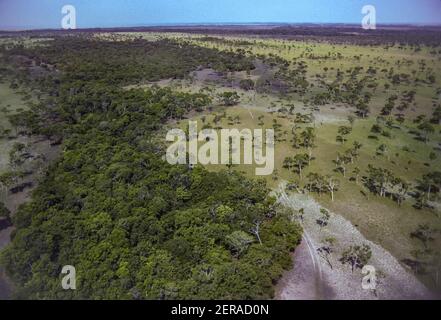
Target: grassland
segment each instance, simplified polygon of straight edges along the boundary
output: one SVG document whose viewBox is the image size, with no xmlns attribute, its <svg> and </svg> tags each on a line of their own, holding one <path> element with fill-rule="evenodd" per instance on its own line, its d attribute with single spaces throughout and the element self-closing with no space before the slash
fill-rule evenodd
<svg viewBox="0 0 441 320">
<path fill-rule="evenodd" d="M 294 149 L 291 144 L 295 113 L 314 113 L 315 123 L 300 125 L 301 127 L 313 126 L 316 132 L 316 146 L 313 150 L 314 159 L 303 173 L 304 178 L 311 172 L 334 175 L 341 183 L 334 202 L 328 195 L 313 195 L 319 203 L 328 209 L 337 212 L 353 223 L 366 238 L 381 245 L 399 260 L 418 257 L 425 250 L 420 241 L 411 238 L 410 234 L 420 225 L 426 224 L 437 230 L 441 230 L 439 199 L 434 202 L 435 209 L 416 210 L 411 199 L 400 206 L 389 198 L 381 198 L 369 193 L 362 183 L 353 181 L 352 169 L 358 166 L 363 176 L 369 164 L 388 169 L 396 175 L 415 186 L 424 174 L 441 170 L 439 146 L 441 142 L 440 126 L 435 124 L 435 131 L 430 135 L 428 144 L 416 139 L 414 132 L 418 130 L 414 121 L 419 115 L 431 116 L 434 104 L 439 102 L 436 89 L 441 87 L 440 77 L 434 84 L 416 85 L 412 83 L 403 83 L 387 88 L 383 85 L 389 82 L 383 71 L 373 77 L 378 84 L 370 104 L 371 113 L 368 118 L 356 120 L 345 144 L 336 141 L 339 126 L 351 126 L 346 117 L 354 112 L 352 106 L 331 103 L 314 109 L 298 96 L 281 96 L 274 94 L 257 94 L 253 91 L 245 91 L 224 83 L 220 84 L 197 75 L 191 80 L 170 80 L 156 84 L 184 91 L 199 92 L 209 87 L 214 98 L 220 92 L 233 90 L 241 94 L 241 102 L 236 106 L 228 108 L 215 104 L 211 110 L 191 117 L 199 122 L 199 128 L 207 124 L 224 128 L 272 128 L 275 120 L 280 126 L 279 139 L 276 143 L 275 162 L 275 174 L 266 177 L 268 184 L 275 188 L 282 181 L 298 181 L 302 184 L 306 184 L 307 179 L 300 180 L 296 174 L 283 168 L 283 159 L 305 150 Z M 307 79 L 316 85 L 311 92 L 320 91 L 316 74 L 324 75 L 326 82 L 333 82 L 338 68 L 344 72 L 360 65 L 365 71 L 371 66 L 384 70 L 392 68 L 401 73 L 411 74 L 416 78 L 425 79 L 428 73 L 440 74 L 441 68 L 441 57 L 428 47 L 416 48 L 402 46 L 366 47 L 351 45 L 335 45 L 327 43 L 293 42 L 284 40 L 224 37 L 219 38 L 228 41 L 206 41 L 199 35 L 167 34 L 147 34 L 149 38 L 169 37 L 182 41 L 189 41 L 194 44 L 222 50 L 244 49 L 248 54 L 279 56 L 290 61 L 304 60 L 308 66 Z M 372 126 L 378 122 L 377 118 L 388 97 L 409 90 L 416 90 L 415 101 L 411 107 L 403 111 L 406 119 L 402 124 L 385 129 L 390 133 L 389 137 L 378 135 L 378 139 L 369 139 Z M 356 164 L 348 164 L 346 177 L 334 170 L 336 156 L 350 147 L 355 140 L 363 144 Z M 441 241 L 438 236 L 424 256 L 430 264 L 439 266 Z M 255 167 L 247 165 L 239 165 L 232 168 L 253 177 Z M 431 288 L 436 287 L 433 274 L 419 274 L 420 278 Z M 248 78 L 254 79 L 259 77 L 258 71 L 250 74 L 232 74 L 231 78 L 239 79 Z M 290 113 L 276 111 L 287 105 L 296 106 Z M 377 148 L 383 144 L 388 148 L 384 155 L 377 155 Z M 170 128 L 177 125 L 183 128 L 189 123 L 183 119 L 179 124 L 171 123 Z M 211 170 L 226 169 L 223 165 L 208 165 Z M 214 124 L 213 118 L 225 114 L 220 123 Z M 418 66 L 423 64 L 427 66 L 423 71 Z M 436 158 L 430 158 L 430 153 L 436 153 Z M 241 43 L 253 43 L 249 45 L 234 44 Z M 147 87 L 153 84 L 140 84 Z"/>
</svg>

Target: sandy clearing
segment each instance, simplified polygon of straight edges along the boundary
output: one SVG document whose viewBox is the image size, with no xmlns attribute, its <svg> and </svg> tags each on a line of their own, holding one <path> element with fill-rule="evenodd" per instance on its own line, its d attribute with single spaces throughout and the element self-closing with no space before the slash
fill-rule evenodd
<svg viewBox="0 0 441 320">
<path fill-rule="evenodd" d="M 316 269 L 311 268 L 311 256 L 301 244 L 294 256 L 294 265 L 293 269 L 285 273 L 277 288 L 276 298 L 288 300 L 317 298 L 326 299 L 353 300 L 369 300 L 382 299 L 386 300 L 405 299 L 426 299 L 435 298 L 432 294 L 414 275 L 409 272 L 387 251 L 379 245 L 368 240 L 347 220 L 338 214 L 332 213 L 328 226 L 321 230 L 315 221 L 321 216 L 320 211 L 321 207 L 313 198 L 303 194 L 286 194 L 283 183 L 278 190 L 280 203 L 295 210 L 304 208 L 305 212 L 303 225 L 310 238 L 311 245 L 316 249 L 322 245 L 324 239 L 331 237 L 336 239 L 336 244 L 331 258 L 332 268 L 322 259 L 318 260 L 321 265 L 321 284 L 313 286 L 311 282 L 315 279 L 320 279 Z M 370 246 L 372 251 L 372 257 L 369 262 L 376 270 L 378 275 L 385 274 L 380 278 L 376 291 L 362 289 L 362 283 L 363 275 L 360 270 L 356 270 L 352 273 L 349 266 L 341 264 L 338 259 L 343 251 L 351 245 L 361 245 L 366 244 Z M 311 269 L 315 270 L 312 276 Z"/>
</svg>

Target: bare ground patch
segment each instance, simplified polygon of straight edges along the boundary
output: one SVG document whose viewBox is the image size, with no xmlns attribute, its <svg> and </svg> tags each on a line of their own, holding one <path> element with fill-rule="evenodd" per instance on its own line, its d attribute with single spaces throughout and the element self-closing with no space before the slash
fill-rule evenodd
<svg viewBox="0 0 441 320">
<path fill-rule="evenodd" d="M 302 208 L 305 210 L 303 226 L 310 236 L 310 240 L 315 250 L 323 245 L 323 240 L 331 237 L 335 239 L 334 251 L 330 257 L 332 268 L 324 260 L 320 259 L 322 273 L 321 278 L 323 283 L 319 285 L 319 297 L 324 299 L 355 300 L 372 300 L 379 299 L 384 300 L 407 299 L 428 299 L 434 297 L 430 291 L 412 274 L 407 271 L 391 254 L 379 245 L 367 239 L 347 220 L 337 213 L 331 213 L 331 217 L 327 226 L 321 229 L 316 221 L 321 217 L 320 211 L 322 207 L 312 198 L 307 195 L 297 193 L 288 195 L 281 186 L 279 199 L 280 203 L 296 211 Z M 295 255 L 293 272 L 287 272 L 278 287 L 277 298 L 282 299 L 307 299 L 318 294 L 312 292 L 310 281 L 315 278 L 310 275 L 310 268 L 304 266 L 306 257 L 300 246 L 300 252 Z M 339 260 L 343 251 L 352 245 L 368 244 L 372 251 L 372 257 L 368 263 L 374 267 L 379 275 L 384 275 L 379 278 L 376 291 L 362 289 L 362 283 L 363 274 L 358 268 L 351 272 L 350 266 L 342 264 Z"/>
</svg>

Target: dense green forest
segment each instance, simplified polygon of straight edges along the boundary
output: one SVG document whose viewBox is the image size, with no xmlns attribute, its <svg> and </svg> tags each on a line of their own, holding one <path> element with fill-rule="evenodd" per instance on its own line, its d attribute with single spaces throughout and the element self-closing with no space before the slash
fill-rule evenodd
<svg viewBox="0 0 441 320">
<path fill-rule="evenodd" d="M 58 160 L 51 166 L 33 194 L 32 201 L 22 206 L 12 220 L 16 227 L 11 244 L 1 255 L 1 262 L 16 285 L 16 298 L 140 299 L 264 299 L 272 297 L 274 283 L 291 263 L 289 252 L 294 250 L 301 237 L 301 228 L 279 210 L 264 181 L 251 181 L 232 171 L 210 172 L 201 167 L 171 166 L 163 160 L 164 150 L 156 137 L 157 132 L 169 119 L 182 117 L 190 111 L 202 110 L 210 104 L 210 98 L 203 94 L 178 93 L 170 89 L 124 90 L 122 85 L 171 78 L 183 78 L 198 67 L 210 67 L 220 72 L 252 70 L 254 66 L 251 59 L 242 54 L 198 47 L 166 40 L 151 42 L 139 39 L 130 41 L 103 41 L 83 36 L 63 36 L 36 46 L 8 45 L 1 47 L 1 75 L 13 85 L 40 91 L 39 102 L 32 104 L 31 110 L 11 117 L 11 122 L 22 130 L 35 134 L 42 134 L 55 141 L 62 139 L 62 152 Z M 62 290 L 60 269 L 65 265 L 74 265 L 77 272 L 77 290 Z"/>
</svg>

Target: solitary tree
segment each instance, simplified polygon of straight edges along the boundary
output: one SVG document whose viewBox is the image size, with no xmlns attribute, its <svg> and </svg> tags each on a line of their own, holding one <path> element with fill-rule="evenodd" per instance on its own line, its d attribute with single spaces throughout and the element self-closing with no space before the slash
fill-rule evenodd
<svg viewBox="0 0 441 320">
<path fill-rule="evenodd" d="M 261 235 L 260 234 L 261 230 L 261 226 L 264 220 L 264 218 L 265 216 L 263 211 L 261 210 L 257 210 L 252 213 L 253 219 L 252 218 L 253 221 L 250 229 L 251 233 L 255 235 L 260 244 L 262 245 Z"/>
<path fill-rule="evenodd" d="M 391 183 L 390 194 L 391 192 L 391 197 L 397 202 L 399 206 L 401 206 L 405 199 L 410 186 L 407 182 L 400 178 L 394 178 Z"/>
<path fill-rule="evenodd" d="M 422 179 L 418 181 L 419 183 L 418 188 L 426 193 L 427 197 L 427 200 L 430 201 L 430 197 L 432 193 L 432 191 L 437 189 L 438 192 L 441 192 L 441 172 L 437 171 L 424 175 Z"/>
<path fill-rule="evenodd" d="M 348 126 L 340 126 L 338 129 L 338 134 L 336 138 L 336 141 L 342 143 L 340 144 L 344 144 L 347 140 L 346 136 L 350 134 L 352 131 L 352 127 Z"/>
<path fill-rule="evenodd" d="M 385 197 L 389 188 L 391 183 L 395 177 L 393 175 L 388 169 L 380 168 L 373 167 L 372 165 L 368 165 L 368 172 L 367 170 L 368 175 L 365 184 L 368 189 L 375 194 L 379 195 L 381 197 Z"/>
<path fill-rule="evenodd" d="M 339 153 L 337 156 L 336 160 L 334 162 L 336 166 L 336 170 L 334 171 L 338 171 L 342 173 L 345 178 L 346 176 L 346 167 L 349 162 L 351 162 L 351 157 L 346 154 L 342 155 Z"/>
<path fill-rule="evenodd" d="M 219 93 L 218 97 L 221 102 L 224 106 L 233 106 L 238 104 L 240 100 L 240 97 L 237 92 L 224 92 L 220 94 Z"/>
<path fill-rule="evenodd" d="M 339 181 L 333 177 L 331 176 L 327 176 L 327 179 L 326 177 L 328 191 L 330 192 L 331 196 L 331 200 L 334 201 L 334 192 L 338 190 L 339 186 Z"/>
<path fill-rule="evenodd" d="M 358 115 L 363 118 L 366 118 L 369 113 L 370 112 L 369 107 L 366 103 L 362 102 L 360 102 L 356 105 L 357 113 Z"/>
<path fill-rule="evenodd" d="M 434 239 L 435 230 L 429 227 L 429 225 L 425 224 L 423 225 L 419 225 L 419 226 L 415 231 L 410 234 L 411 238 L 415 238 L 421 241 L 425 248 L 427 249 L 428 245 L 427 245 L 429 241 L 433 241 Z"/>
<path fill-rule="evenodd" d="M 426 144 L 429 140 L 429 135 L 433 133 L 435 130 L 432 124 L 428 121 L 423 121 L 418 127 L 419 130 L 423 131 L 424 136 L 424 140 Z"/>
<path fill-rule="evenodd" d="M 329 211 L 323 208 L 320 209 L 321 216 L 320 218 L 316 220 L 316 223 L 320 226 L 320 230 L 321 229 L 329 224 L 330 215 Z"/>
<path fill-rule="evenodd" d="M 326 190 L 326 181 L 325 179 L 321 174 L 310 172 L 307 177 L 308 179 L 309 192 L 313 191 L 318 193 L 320 197 L 322 192 Z"/>
<path fill-rule="evenodd" d="M 359 167 L 355 167 L 352 172 L 354 175 L 355 180 L 356 184 L 358 184 L 359 176 L 361 172 L 361 171 Z"/>
<path fill-rule="evenodd" d="M 295 167 L 296 172 L 299 174 L 299 178 L 302 179 L 303 177 L 302 172 L 305 166 L 306 167 L 308 165 L 309 161 L 309 156 L 306 154 L 298 154 L 293 158 L 293 162 Z"/>
<path fill-rule="evenodd" d="M 309 126 L 306 130 L 301 133 L 301 135 L 302 143 L 303 147 L 307 148 L 308 152 L 308 166 L 310 163 L 311 158 L 312 160 L 312 150 L 315 146 L 315 132 L 314 128 L 310 127 Z"/>
<path fill-rule="evenodd" d="M 332 270 L 333 268 L 333 266 L 330 259 L 331 255 L 334 251 L 334 245 L 336 241 L 336 239 L 334 238 L 326 238 L 323 245 L 317 249 L 317 251 L 320 257 L 324 259 L 330 267 Z"/>
<path fill-rule="evenodd" d="M 369 246 L 365 244 L 361 246 L 355 245 L 357 246 L 351 246 L 345 251 L 343 253 L 340 259 L 342 264 L 350 264 L 352 272 L 357 268 L 362 269 L 368 262 L 372 256 L 372 252 Z"/>
<path fill-rule="evenodd" d="M 386 144 L 382 144 L 377 148 L 376 153 L 377 155 L 382 156 L 387 156 L 388 160 L 389 160 L 388 152 L 388 148 Z"/>
</svg>

